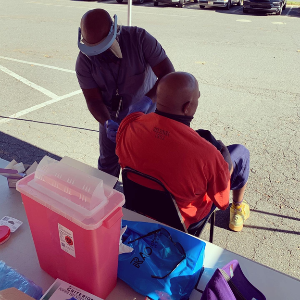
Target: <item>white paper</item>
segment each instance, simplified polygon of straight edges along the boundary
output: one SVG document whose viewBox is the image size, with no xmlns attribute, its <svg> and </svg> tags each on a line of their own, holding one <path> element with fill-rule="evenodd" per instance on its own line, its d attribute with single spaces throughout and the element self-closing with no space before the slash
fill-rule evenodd
<svg viewBox="0 0 300 300">
<path fill-rule="evenodd" d="M 0 226 L 2 226 L 4 225 L 9 227 L 11 231 L 11 232 L 15 232 L 23 223 L 23 222 L 8 216 L 3 217 L 0 221 Z"/>
<path fill-rule="evenodd" d="M 29 175 L 36 171 L 36 169 L 38 165 L 39 164 L 35 161 L 26 171 L 26 175 Z"/>
<path fill-rule="evenodd" d="M 127 228 L 127 226 L 126 226 L 122 228 L 120 233 L 119 250 L 119 254 L 127 253 L 131 253 L 134 249 L 133 248 L 126 245 L 122 243 L 122 237 L 125 232 Z"/>
<path fill-rule="evenodd" d="M 21 162 L 16 164 L 11 168 L 18 171 L 18 173 L 23 173 L 25 170 L 24 164 Z"/>
<path fill-rule="evenodd" d="M 18 163 L 14 160 L 13 160 L 4 168 L 8 169 L 12 169 L 15 164 L 16 164 Z"/>
<path fill-rule="evenodd" d="M 41 300 L 71 300 L 75 299 L 76 300 L 104 300 L 91 294 L 70 284 L 59 279 L 56 279 L 56 280 L 42 297 Z"/>
</svg>

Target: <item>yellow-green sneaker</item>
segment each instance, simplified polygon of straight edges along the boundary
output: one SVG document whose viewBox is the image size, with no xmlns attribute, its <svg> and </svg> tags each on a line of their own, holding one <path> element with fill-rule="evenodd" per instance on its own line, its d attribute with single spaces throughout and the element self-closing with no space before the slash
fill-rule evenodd
<svg viewBox="0 0 300 300">
<path fill-rule="evenodd" d="M 250 209 L 248 204 L 244 199 L 243 202 L 238 206 L 237 206 L 234 204 L 231 205 L 230 210 L 230 217 L 229 228 L 234 231 L 241 231 L 243 227 L 244 221 L 248 219 L 250 215 Z"/>
</svg>

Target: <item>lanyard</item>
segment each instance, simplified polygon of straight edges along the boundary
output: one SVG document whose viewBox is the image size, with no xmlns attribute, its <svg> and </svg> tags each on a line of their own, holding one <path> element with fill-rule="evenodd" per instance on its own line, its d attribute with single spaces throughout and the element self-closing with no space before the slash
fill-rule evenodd
<svg viewBox="0 0 300 300">
<path fill-rule="evenodd" d="M 111 74 L 115 82 L 116 88 L 116 93 L 114 94 L 119 95 L 118 92 L 118 83 L 120 71 L 121 65 L 121 61 L 119 58 L 117 62 L 118 66 L 117 76 L 116 77 L 110 65 L 110 63 L 106 62 L 106 63 Z"/>
<path fill-rule="evenodd" d="M 117 106 L 115 117 L 118 118 L 120 112 L 122 107 L 122 98 L 119 94 L 118 87 L 118 83 L 120 71 L 121 65 L 121 60 L 118 59 L 118 68 L 117 75 L 116 77 L 110 65 L 110 63 L 107 63 L 108 68 L 115 82 L 116 88 L 114 95 L 112 98 L 113 105 L 114 107 L 116 103 L 114 102 L 118 102 L 118 108 Z"/>
</svg>

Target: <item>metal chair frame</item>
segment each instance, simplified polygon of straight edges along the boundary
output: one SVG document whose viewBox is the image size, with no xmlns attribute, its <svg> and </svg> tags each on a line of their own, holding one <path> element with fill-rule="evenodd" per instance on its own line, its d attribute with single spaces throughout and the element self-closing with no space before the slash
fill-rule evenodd
<svg viewBox="0 0 300 300">
<path fill-rule="evenodd" d="M 123 188 L 125 196 L 125 204 L 126 208 L 156 220 L 157 221 L 184 232 L 199 237 L 207 223 L 210 219 L 210 235 L 209 242 L 213 243 L 214 228 L 215 220 L 215 210 L 203 219 L 201 224 L 195 230 L 188 230 L 185 225 L 179 209 L 173 196 L 166 188 L 161 181 L 153 177 L 128 167 L 125 167 L 122 171 Z M 141 185 L 133 181 L 128 178 L 128 173 L 132 173 L 152 181 L 159 185 L 163 189 L 161 190 L 151 189 Z M 143 199 L 141 199 L 141 194 L 143 194 Z"/>
</svg>

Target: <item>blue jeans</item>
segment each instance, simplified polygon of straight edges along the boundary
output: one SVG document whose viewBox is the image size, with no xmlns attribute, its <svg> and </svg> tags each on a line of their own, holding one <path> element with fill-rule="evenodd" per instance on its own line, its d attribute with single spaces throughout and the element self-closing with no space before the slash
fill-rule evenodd
<svg viewBox="0 0 300 300">
<path fill-rule="evenodd" d="M 118 158 L 116 154 L 115 153 L 116 143 L 113 142 L 107 138 L 106 132 L 104 126 L 100 124 L 99 131 L 99 135 L 100 155 L 98 161 L 98 169 L 111 175 L 115 176 L 119 178 L 120 170 L 120 166 L 118 162 Z"/>
</svg>

